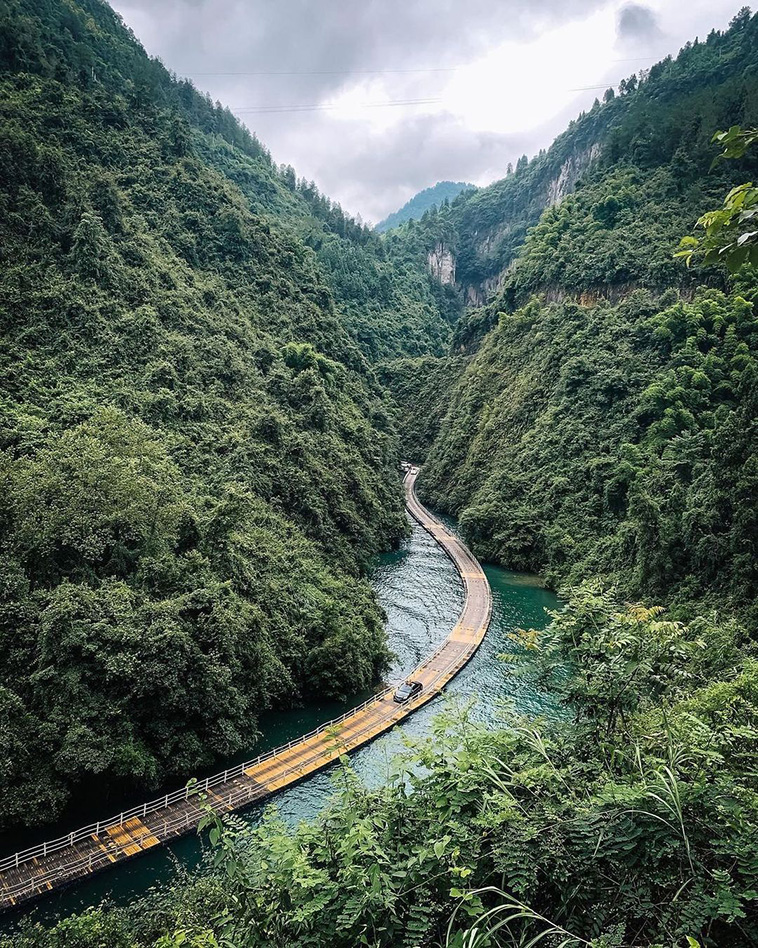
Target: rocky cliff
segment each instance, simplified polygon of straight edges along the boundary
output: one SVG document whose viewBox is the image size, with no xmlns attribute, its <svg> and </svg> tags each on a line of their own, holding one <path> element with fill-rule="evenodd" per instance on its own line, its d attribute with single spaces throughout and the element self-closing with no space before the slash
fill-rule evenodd
<svg viewBox="0 0 758 948">
<path fill-rule="evenodd" d="M 430 248 L 427 254 L 427 266 L 432 276 L 442 284 L 457 288 L 466 306 L 482 306 L 501 285 L 530 226 L 534 225 L 545 208 L 558 203 L 571 193 L 582 176 L 601 156 L 602 148 L 600 141 L 585 141 L 582 135 L 555 154 L 556 146 L 538 156 L 515 173 L 480 190 L 462 195 L 448 211 L 455 235 L 453 240 L 440 240 L 437 234 L 429 234 Z"/>
<path fill-rule="evenodd" d="M 455 285 L 455 258 L 451 249 L 442 241 L 436 243 L 433 250 L 429 252 L 427 260 L 428 269 L 432 276 L 436 279 L 443 285 Z"/>
</svg>

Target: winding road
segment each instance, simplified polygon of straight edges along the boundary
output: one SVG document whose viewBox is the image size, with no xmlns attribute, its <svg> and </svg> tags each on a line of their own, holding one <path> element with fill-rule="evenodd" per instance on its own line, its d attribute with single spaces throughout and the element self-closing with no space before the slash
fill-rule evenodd
<svg viewBox="0 0 758 948">
<path fill-rule="evenodd" d="M 232 768 L 124 812 L 0 860 L 0 909 L 7 909 L 195 830 L 208 804 L 219 812 L 228 812 L 259 801 L 281 789 L 299 781 L 380 735 L 435 697 L 472 657 L 490 624 L 492 600 L 489 584 L 482 568 L 463 543 L 421 505 L 414 492 L 418 468 L 411 468 L 404 479 L 406 506 L 410 515 L 430 533 L 451 559 L 463 581 L 465 591 L 464 604 L 455 626 L 439 648 L 415 669 L 409 680 L 420 681 L 424 688 L 415 698 L 402 705 L 393 700 L 395 685 L 387 687 L 350 712 L 281 747 Z"/>
</svg>

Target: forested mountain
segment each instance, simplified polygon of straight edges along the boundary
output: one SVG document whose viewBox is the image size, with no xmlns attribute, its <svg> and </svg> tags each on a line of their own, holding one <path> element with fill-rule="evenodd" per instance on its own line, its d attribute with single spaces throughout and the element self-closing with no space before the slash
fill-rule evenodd
<svg viewBox="0 0 758 948">
<path fill-rule="evenodd" d="M 727 31 L 686 47 L 675 60 L 656 65 L 640 87 L 600 106 L 570 129 L 602 124 L 607 130 L 603 147 L 566 199 L 542 213 L 490 303 L 469 313 L 456 327 L 455 349 L 476 353 L 459 359 L 460 378 L 454 386 L 420 486 L 430 501 L 459 516 L 465 532 L 481 555 L 513 567 L 543 570 L 555 585 L 600 574 L 633 595 L 678 601 L 690 613 L 694 602 L 707 600 L 711 607 L 748 613 L 751 627 L 758 622 L 754 601 L 758 590 L 758 481 L 755 474 L 758 323 L 753 304 L 758 292 L 754 269 L 748 266 L 731 282 L 724 267 L 684 266 L 674 256 L 679 238 L 736 183 L 756 177 L 756 156 L 711 164 L 719 150 L 710 140 L 717 129 L 758 123 L 758 20 L 744 12 Z M 518 172 L 503 184 L 473 194 L 465 204 L 495 202 Z M 412 371 L 403 390 L 414 400 Z M 439 394 L 427 414 L 439 416 Z"/>
<path fill-rule="evenodd" d="M 544 153 L 498 181 L 376 238 L 282 168 L 223 111 L 149 61 L 107 7 L 93 0 L 35 3 L 5 3 L 2 55 L 2 413 L 0 609 L 0 770 L 5 820 L 35 819 L 57 807 L 79 780 L 156 779 L 172 762 L 186 769 L 240 744 L 258 707 L 369 682 L 386 658 L 379 613 L 361 570 L 367 558 L 403 531 L 393 467 L 400 444 L 421 461 L 420 493 L 452 515 L 479 555 L 512 568 L 541 570 L 564 600 L 546 630 L 516 631 L 507 661 L 553 696 L 556 716 L 533 721 L 505 710 L 502 729 L 474 725 L 465 709 L 449 709 L 378 790 L 368 790 L 344 767 L 339 798 L 316 820 L 292 830 L 272 814 L 257 826 L 209 818 L 211 853 L 202 870 L 121 909 L 97 908 L 49 927 L 31 921 L 4 946 L 191 948 L 294 946 L 482 948 L 508 944 L 603 948 L 749 948 L 758 942 L 758 662 L 758 284 L 757 187 L 731 189 L 758 177 L 758 132 L 712 135 L 731 126 L 758 127 L 758 17 L 743 9 L 726 31 L 689 45 L 584 114 Z M 706 244 L 685 243 L 691 266 L 675 256 L 680 241 L 708 211 Z M 473 306 L 450 329 L 466 298 Z"/>
<path fill-rule="evenodd" d="M 708 146 L 712 132 L 753 109 L 751 86 L 756 69 L 752 52 L 740 38 L 739 28 L 722 33 L 714 30 L 705 41 L 688 43 L 676 57 L 667 57 L 649 70 L 623 81 L 618 92 L 611 88 L 588 112 L 580 114 L 548 148 L 529 160 L 524 155 L 501 181 L 460 195 L 448 208 L 439 208 L 427 225 L 413 223 L 400 229 L 414 244 L 422 240 L 430 253 L 442 238 L 454 258 L 456 285 L 468 304 L 481 305 L 506 281 L 529 229 L 538 223 L 545 208 L 554 207 L 553 221 L 573 207 L 563 201 L 579 185 L 585 189 L 612 167 L 616 172 L 615 190 L 607 186 L 608 206 L 596 208 L 594 222 L 606 226 L 582 231 L 583 244 L 566 264 L 570 245 L 565 241 L 549 265 L 532 254 L 527 265 L 539 269 L 539 273 L 523 271 L 516 287 L 524 292 L 571 284 L 572 292 L 607 292 L 616 285 L 622 293 L 638 282 L 665 287 L 685 280 L 668 252 L 669 243 L 690 227 L 693 216 L 732 174 L 727 168 L 708 174 L 713 152 Z M 643 219 L 641 204 L 650 197 L 664 202 L 660 212 L 645 217 L 653 233 L 645 234 L 633 223 Z M 614 247 L 600 245 L 613 239 Z M 556 280 L 556 271 L 568 271 Z"/>
<path fill-rule="evenodd" d="M 283 168 L 230 115 L 151 60 L 109 7 L 100 1 L 11 0 L 0 4 L 0 322 L 0 824 L 52 819 L 80 783 L 154 785 L 169 774 L 183 775 L 253 741 L 257 713 L 273 705 L 289 705 L 311 695 L 345 695 L 375 682 L 387 659 L 382 617 L 362 572 L 371 555 L 395 542 L 405 529 L 396 471 L 398 452 L 384 397 L 367 356 L 439 350 L 450 328 L 439 315 L 441 293 L 420 268 L 391 264 L 380 240 Z"/>
<path fill-rule="evenodd" d="M 403 207 L 389 215 L 375 226 L 375 231 L 382 233 L 409 220 L 419 220 L 426 211 L 452 201 L 463 191 L 474 189 L 474 185 L 461 182 L 442 181 L 417 193 Z"/>
</svg>

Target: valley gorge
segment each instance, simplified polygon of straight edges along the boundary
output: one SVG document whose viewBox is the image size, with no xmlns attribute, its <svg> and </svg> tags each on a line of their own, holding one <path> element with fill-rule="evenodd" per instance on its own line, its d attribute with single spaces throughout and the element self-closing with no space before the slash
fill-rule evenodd
<svg viewBox="0 0 758 948">
<path fill-rule="evenodd" d="M 268 752 L 384 694 L 393 713 L 394 690 L 444 642 L 477 632 L 457 618 L 481 563 L 495 597 L 493 626 L 469 664 L 434 701 L 358 754 L 323 751 L 331 769 L 236 817 L 198 795 L 200 839 L 182 842 L 176 863 L 147 854 L 143 882 L 91 883 L 7 918 L 0 948 L 256 948 L 270 945 L 399 948 L 533 944 L 628 948 L 758 944 L 755 749 L 758 721 L 758 245 L 753 222 L 758 205 L 758 16 L 743 8 L 731 21 L 603 93 L 549 145 L 481 187 L 450 180 L 376 232 L 274 157 L 231 111 L 170 71 L 103 0 L 1 0 L 0 5 L 0 820 L 5 857 L 90 822 L 73 814 L 111 812 L 110 800 L 144 801 Z M 405 516 L 401 468 L 410 469 L 435 530 L 475 555 L 459 572 Z"/>
</svg>

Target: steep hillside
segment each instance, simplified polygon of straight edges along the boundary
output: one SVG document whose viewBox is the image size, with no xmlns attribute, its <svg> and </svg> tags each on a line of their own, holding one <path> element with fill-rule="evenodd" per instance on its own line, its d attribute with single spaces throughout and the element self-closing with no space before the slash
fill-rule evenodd
<svg viewBox="0 0 758 948">
<path fill-rule="evenodd" d="M 632 594 L 677 602 L 689 615 L 703 605 L 740 613 L 754 626 L 758 552 L 756 455 L 758 326 L 754 305 L 758 292 L 755 272 L 748 266 L 730 283 L 725 268 L 686 268 L 673 255 L 680 237 L 735 184 L 758 174 L 755 156 L 711 165 L 718 149 L 708 141 L 718 128 L 758 122 L 758 18 L 742 14 L 726 34 L 711 34 L 707 43 L 688 46 L 676 61 L 655 68 L 608 134 L 602 155 L 570 196 L 544 212 L 489 305 L 470 314 L 456 328 L 456 346 L 478 348 L 457 382 L 421 481 L 426 498 L 460 517 L 465 533 L 482 555 L 512 567 L 544 570 L 554 584 L 600 574 Z"/>
<path fill-rule="evenodd" d="M 550 698 L 556 713 L 528 719 L 502 709 L 504 727 L 475 723 L 467 709 L 448 708 L 380 787 L 370 791 L 344 766 L 338 799 L 315 820 L 292 828 L 273 814 L 255 824 L 210 818 L 209 855 L 202 867 L 122 907 L 98 906 L 50 926 L 27 920 L 2 948 L 163 948 L 537 945 L 595 948 L 753 948 L 758 942 L 758 800 L 755 762 L 758 751 L 758 271 L 744 260 L 735 273 L 673 258 L 680 237 L 735 184 L 758 176 L 755 153 L 714 165 L 713 131 L 737 123 L 758 127 L 758 18 L 743 10 L 730 28 L 655 68 L 644 84 L 581 118 L 551 150 L 504 181 L 387 233 L 379 249 L 303 185 L 284 190 L 262 156 L 259 183 L 230 184 L 243 159 L 194 125 L 190 150 L 177 154 L 172 110 L 135 105 L 107 128 L 90 90 L 43 75 L 5 77 L 2 306 L 5 451 L 0 469 L 2 698 L 0 732 L 5 815 L 35 816 L 82 776 L 151 774 L 166 765 L 164 746 L 190 767 L 206 747 L 235 747 L 253 704 L 280 700 L 313 681 L 324 692 L 369 679 L 383 652 L 375 605 L 359 575 L 360 560 L 400 529 L 390 472 L 396 449 L 377 382 L 362 352 L 402 350 L 403 331 L 384 347 L 367 316 L 358 335 L 358 276 L 368 258 L 425 312 L 455 313 L 465 289 L 499 282 L 498 292 L 457 326 L 451 355 L 394 358 L 375 373 L 396 395 L 401 433 L 414 458 L 427 458 L 420 487 L 441 509 L 453 512 L 480 554 L 513 567 L 539 569 L 566 591 L 547 628 L 514 631 L 507 660 Z M 755 252 L 756 188 L 732 193 L 738 224 L 713 235 Z M 563 180 L 574 192 L 543 208 L 570 155 L 586 155 Z M 357 252 L 342 271 L 338 251 L 345 239 Z M 265 214 L 249 207 L 270 180 Z M 424 266 L 439 276 L 439 291 L 427 288 Z"/>
<path fill-rule="evenodd" d="M 617 239 L 611 269 L 599 269 L 593 262 L 608 263 L 608 249 L 597 245 L 607 236 L 582 233 L 583 245 L 573 253 L 572 266 L 590 269 L 564 285 L 573 292 L 613 293 L 642 282 L 670 285 L 675 264 L 662 256 L 664 244 L 688 229 L 698 210 L 723 185 L 718 175 L 707 174 L 713 154 L 707 145 L 715 129 L 732 125 L 754 110 L 755 57 L 738 26 L 722 34 L 713 30 L 705 42 L 688 43 L 676 58 L 667 57 L 644 74 L 625 80 L 618 95 L 612 89 L 586 113 L 582 113 L 547 149 L 528 161 L 524 155 L 513 172 L 491 186 L 464 193 L 440 212 L 449 226 L 442 248 L 449 254 L 455 285 L 468 305 L 480 306 L 505 283 L 519 292 L 565 284 L 556 271 L 565 267 L 568 244 L 561 246 L 548 267 L 532 254 L 527 265 L 538 269 L 513 281 L 510 271 L 530 228 L 537 224 L 545 208 L 553 208 L 553 222 L 566 217 L 573 205 L 564 199 L 578 188 L 585 191 L 614 168 L 617 178 L 612 194 L 609 186 L 602 198 L 610 203 L 595 207 L 595 220 Z M 647 238 L 638 230 L 618 240 L 625 226 L 649 217 L 640 204 L 650 200 L 666 202 L 649 222 L 657 229 Z M 440 223 L 434 220 L 424 240 L 427 254 L 440 253 Z M 421 224 L 410 230 L 411 242 L 419 242 Z M 650 172 L 665 168 L 666 180 L 659 180 Z M 651 245 L 657 258 L 649 261 L 645 249 Z M 597 198 L 590 189 L 586 199 L 597 205 Z"/>
<path fill-rule="evenodd" d="M 424 462 L 431 447 L 439 436 L 441 426 L 449 405 L 453 383 L 465 367 L 465 359 L 456 356 L 442 357 L 427 356 L 418 358 L 397 359 L 382 364 L 379 368 L 380 380 L 393 395 L 395 402 L 402 408 L 397 413 L 397 430 L 404 458 L 420 464 Z"/>
<path fill-rule="evenodd" d="M 453 200 L 464 191 L 475 189 L 474 185 L 461 182 L 442 181 L 419 192 L 397 211 L 389 215 L 383 220 L 376 224 L 374 230 L 380 234 L 410 220 L 419 220 L 425 213 L 433 207 L 438 207 Z"/>
<path fill-rule="evenodd" d="M 397 278 L 380 240 L 272 159 L 230 115 L 150 59 L 106 3 L 11 0 L 0 4 L 0 651 L 0 824 L 53 818 L 78 785 L 96 780 L 101 789 L 132 782 L 147 787 L 253 743 L 258 711 L 320 695 L 351 694 L 375 681 L 387 659 L 382 616 L 362 573 L 371 555 L 395 542 L 405 529 L 396 472 L 396 443 L 381 390 L 365 357 L 373 351 L 412 354 L 438 350 L 449 332 L 424 269 L 409 267 Z"/>
<path fill-rule="evenodd" d="M 451 313 L 441 317 L 445 296 L 435 281 L 426 278 L 423 271 L 389 259 L 378 235 L 349 217 L 311 182 L 298 178 L 293 167 L 276 165 L 266 148 L 222 105 L 199 93 L 189 81 L 175 78 L 159 60 L 149 59 L 133 34 L 104 0 L 92 0 L 72 5 L 56 0 L 1 0 L 0 7 L 0 61 L 5 74 L 39 76 L 50 82 L 58 97 L 69 84 L 86 94 L 86 121 L 97 120 L 103 129 L 117 129 L 140 113 L 147 131 L 150 121 L 163 121 L 168 145 L 176 157 L 183 157 L 186 151 L 230 180 L 256 216 L 277 219 L 280 228 L 314 251 L 321 277 L 329 286 L 345 327 L 369 357 L 392 357 L 444 351 L 449 334 Z"/>
</svg>

